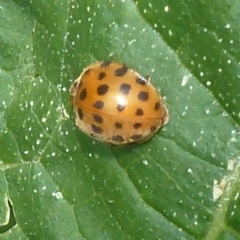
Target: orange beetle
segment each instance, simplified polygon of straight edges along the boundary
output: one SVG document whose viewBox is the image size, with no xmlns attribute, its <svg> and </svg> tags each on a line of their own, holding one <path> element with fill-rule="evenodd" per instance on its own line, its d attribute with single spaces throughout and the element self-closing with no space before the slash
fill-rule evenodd
<svg viewBox="0 0 240 240">
<path fill-rule="evenodd" d="M 160 127 L 168 122 L 169 115 L 161 96 L 158 92 L 151 84 L 148 79 L 144 78 L 136 72 L 130 69 L 124 64 L 107 61 L 95 63 L 85 68 L 81 74 L 72 84 L 70 90 L 71 99 L 75 115 L 76 125 L 86 134 L 98 140 L 110 143 L 116 145 L 121 145 L 131 143 L 144 141 L 150 138 Z"/>
</svg>

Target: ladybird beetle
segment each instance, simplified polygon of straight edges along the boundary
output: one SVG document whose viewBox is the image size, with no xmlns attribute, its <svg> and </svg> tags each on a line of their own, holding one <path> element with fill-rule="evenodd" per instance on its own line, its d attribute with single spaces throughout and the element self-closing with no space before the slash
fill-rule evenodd
<svg viewBox="0 0 240 240">
<path fill-rule="evenodd" d="M 163 125 L 167 123 L 168 119 L 168 112 L 159 93 L 150 83 L 148 78 L 144 78 L 136 72 L 130 69 L 124 64 L 107 61 L 95 63 L 85 68 L 81 74 L 72 84 L 70 90 L 71 101 L 74 111 L 76 125 L 86 134 L 98 140 L 110 143 L 116 145 L 121 145 L 131 143 L 144 141 L 148 139 Z"/>
</svg>

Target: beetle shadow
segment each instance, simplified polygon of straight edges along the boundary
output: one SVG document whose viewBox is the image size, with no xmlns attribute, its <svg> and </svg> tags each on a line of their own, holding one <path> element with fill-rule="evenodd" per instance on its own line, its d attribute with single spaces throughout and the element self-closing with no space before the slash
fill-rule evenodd
<svg viewBox="0 0 240 240">
<path fill-rule="evenodd" d="M 112 154 L 110 148 L 109 144 L 107 144 L 103 142 L 98 141 L 90 137 L 84 133 L 80 131 L 76 127 L 76 132 L 77 140 L 82 152 L 85 156 L 94 155 L 98 155 L 102 158 L 108 159 L 111 154 Z"/>
<path fill-rule="evenodd" d="M 133 161 L 132 156 L 134 156 L 134 152 L 136 152 L 140 150 L 146 145 L 148 141 L 144 141 L 142 142 L 138 142 L 130 143 L 123 145 L 115 145 L 109 144 L 109 148 L 110 148 L 112 153 L 116 159 L 121 160 L 119 159 L 125 160 L 131 158 Z"/>
</svg>

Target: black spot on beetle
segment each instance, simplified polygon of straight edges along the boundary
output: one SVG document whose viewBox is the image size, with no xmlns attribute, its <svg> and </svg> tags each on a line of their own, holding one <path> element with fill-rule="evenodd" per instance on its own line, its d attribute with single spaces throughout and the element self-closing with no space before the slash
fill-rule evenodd
<svg viewBox="0 0 240 240">
<path fill-rule="evenodd" d="M 103 130 L 103 129 L 93 124 L 92 123 L 91 128 L 93 132 L 98 134 L 102 134 Z"/>
<path fill-rule="evenodd" d="M 76 90 L 74 89 L 76 89 L 78 85 L 78 81 L 75 81 L 72 86 L 72 89 Z"/>
<path fill-rule="evenodd" d="M 112 137 L 112 141 L 113 140 L 117 142 L 123 142 L 124 140 L 124 138 L 120 135 L 115 135 Z"/>
<path fill-rule="evenodd" d="M 101 67 L 106 67 L 110 65 L 111 63 L 111 61 L 103 61 L 100 66 Z"/>
<path fill-rule="evenodd" d="M 160 106 L 160 102 L 156 102 L 155 104 L 155 108 L 154 106 L 155 110 L 159 110 L 161 105 Z"/>
<path fill-rule="evenodd" d="M 136 115 L 138 116 L 142 116 L 144 113 L 142 109 L 138 108 L 136 111 Z"/>
<path fill-rule="evenodd" d="M 100 72 L 98 76 L 98 80 L 103 80 L 105 78 L 106 74 L 105 72 Z"/>
<path fill-rule="evenodd" d="M 153 126 L 150 128 L 151 132 L 155 132 L 157 128 L 158 127 Z"/>
<path fill-rule="evenodd" d="M 125 105 L 118 104 L 117 106 L 117 110 L 120 112 L 124 110 L 125 106 Z"/>
<path fill-rule="evenodd" d="M 88 69 L 84 72 L 84 75 L 90 74 L 88 73 L 92 70 L 90 69 Z"/>
<path fill-rule="evenodd" d="M 99 86 L 98 85 L 97 91 L 98 95 L 104 95 L 108 92 L 109 86 L 107 84 L 103 84 Z"/>
<path fill-rule="evenodd" d="M 100 101 L 96 101 L 94 104 L 94 108 L 98 109 L 102 109 L 104 106 L 104 102 Z"/>
<path fill-rule="evenodd" d="M 137 76 L 136 82 L 139 84 L 144 85 L 142 86 L 146 85 L 147 82 L 145 78 L 139 76 L 138 78 Z"/>
<path fill-rule="evenodd" d="M 99 123 L 102 123 L 103 121 L 103 119 L 100 115 L 94 114 L 92 115 L 94 120 Z"/>
<path fill-rule="evenodd" d="M 136 130 L 137 129 L 141 127 L 143 125 L 140 123 L 134 123 L 133 126 Z"/>
<path fill-rule="evenodd" d="M 138 140 L 142 139 L 143 135 L 141 134 L 133 134 L 135 135 L 131 135 L 130 138 L 130 139 L 134 140 Z"/>
<path fill-rule="evenodd" d="M 119 77 L 123 76 L 127 73 L 128 69 L 128 68 L 124 63 L 121 68 L 116 69 L 114 73 L 115 75 L 115 76 Z"/>
<path fill-rule="evenodd" d="M 83 118 L 83 113 L 81 109 L 79 108 L 78 107 L 77 112 L 78 116 L 81 121 Z"/>
<path fill-rule="evenodd" d="M 115 128 L 120 129 L 122 128 L 122 124 L 118 122 L 115 122 Z"/>
<path fill-rule="evenodd" d="M 124 94 L 127 95 L 131 89 L 131 85 L 130 84 L 122 83 L 120 87 L 120 91 Z"/>
<path fill-rule="evenodd" d="M 138 95 L 138 99 L 142 101 L 147 101 L 149 97 L 149 96 L 148 92 L 144 91 L 140 91 Z"/>
<path fill-rule="evenodd" d="M 81 99 L 79 100 L 84 100 L 87 96 L 87 90 L 85 89 L 83 89 L 80 94 L 79 98 Z"/>
</svg>

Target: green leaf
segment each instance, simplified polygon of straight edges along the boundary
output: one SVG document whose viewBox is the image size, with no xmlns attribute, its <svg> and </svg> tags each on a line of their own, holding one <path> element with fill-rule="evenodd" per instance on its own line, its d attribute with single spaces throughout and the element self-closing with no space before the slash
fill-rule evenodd
<svg viewBox="0 0 240 240">
<path fill-rule="evenodd" d="M 239 73 L 240 5 L 238 1 L 159 1 L 155 0 L 89 1 L 27 1 L 0 1 L 0 174 L 0 239 L 177 239 L 240 239 L 239 162 L 240 158 L 239 135 L 240 114 Z M 170 116 L 170 122 L 151 139 L 145 143 L 119 147 L 114 147 L 94 140 L 79 131 L 75 125 L 69 98 L 69 87 L 87 65 L 99 60 L 112 60 L 123 62 L 144 76 L 151 75 L 151 82 L 160 90 L 166 102 Z"/>
</svg>

